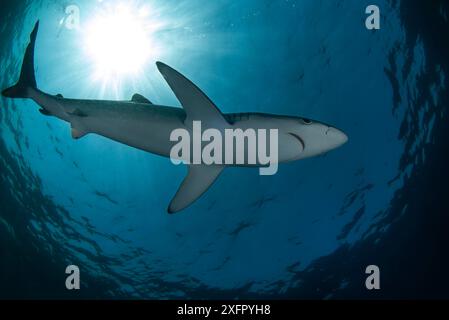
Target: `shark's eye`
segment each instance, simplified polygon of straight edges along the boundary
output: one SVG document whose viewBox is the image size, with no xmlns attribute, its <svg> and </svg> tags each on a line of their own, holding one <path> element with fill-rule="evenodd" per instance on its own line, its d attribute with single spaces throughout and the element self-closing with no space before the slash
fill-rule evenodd
<svg viewBox="0 0 449 320">
<path fill-rule="evenodd" d="M 303 118 L 301 119 L 304 124 L 308 125 L 312 124 L 312 120 L 305 118 Z"/>
</svg>

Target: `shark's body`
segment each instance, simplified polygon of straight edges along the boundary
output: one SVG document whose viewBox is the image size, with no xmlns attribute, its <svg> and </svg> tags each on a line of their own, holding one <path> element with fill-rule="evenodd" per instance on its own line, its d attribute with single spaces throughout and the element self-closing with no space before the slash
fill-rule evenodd
<svg viewBox="0 0 449 320">
<path fill-rule="evenodd" d="M 162 63 L 157 63 L 158 68 L 184 108 L 177 108 L 155 105 L 139 94 L 135 94 L 130 101 L 110 101 L 66 99 L 60 95 L 54 96 L 40 91 L 37 87 L 34 74 L 34 48 L 38 27 L 38 22 L 31 35 L 31 41 L 26 51 L 19 81 L 16 85 L 3 91 L 4 96 L 14 98 L 30 98 L 42 107 L 41 113 L 48 116 L 53 116 L 70 123 L 73 138 L 78 139 L 89 133 L 94 133 L 142 150 L 170 158 L 170 153 L 176 142 L 170 141 L 170 134 L 177 129 L 185 129 L 191 133 L 193 121 L 200 121 L 208 128 L 215 128 L 222 131 L 226 129 L 274 129 L 278 130 L 278 163 L 297 160 L 321 154 L 338 147 L 347 141 L 347 136 L 339 130 L 321 123 L 302 118 L 256 113 L 222 114 L 219 110 L 201 90 L 177 71 Z M 187 207 L 202 195 L 216 179 L 225 166 L 221 165 L 190 165 L 188 174 L 169 206 L 168 212 L 177 212 Z M 240 164 L 237 166 L 255 166 L 248 164 Z"/>
</svg>

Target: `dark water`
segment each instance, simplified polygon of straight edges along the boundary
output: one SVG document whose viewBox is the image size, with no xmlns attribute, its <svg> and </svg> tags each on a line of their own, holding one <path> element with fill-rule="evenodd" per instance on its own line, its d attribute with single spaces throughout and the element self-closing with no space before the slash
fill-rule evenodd
<svg viewBox="0 0 449 320">
<path fill-rule="evenodd" d="M 377 1 L 382 13 L 382 29 L 368 32 L 364 27 L 366 1 L 213 1 L 154 1 L 132 1 L 132 7 L 149 6 L 149 20 L 155 27 L 151 40 L 155 48 L 142 75 L 116 83 L 99 83 L 91 78 L 92 66 L 83 49 L 84 22 L 113 1 L 77 1 L 81 14 L 81 30 L 69 30 L 59 25 L 68 4 L 57 1 L 3 1 L 0 21 L 1 89 L 16 81 L 25 46 L 35 20 L 41 21 L 36 51 L 37 82 L 41 90 L 74 98 L 108 98 L 129 99 L 136 91 L 161 104 L 177 103 L 154 66 L 156 60 L 167 62 L 189 75 L 225 112 L 255 111 L 306 116 L 339 126 L 350 136 L 349 144 L 324 156 L 281 166 L 275 177 L 259 177 L 256 170 L 229 169 L 197 204 L 178 215 L 166 215 L 166 206 L 184 176 L 184 168 L 174 167 L 169 161 L 92 135 L 73 142 L 66 124 L 42 116 L 31 101 L 2 99 L 0 111 L 0 298 L 386 298 L 447 298 L 448 195 L 448 88 L 449 54 L 448 3 L 444 1 Z M 65 289 L 65 267 L 71 263 L 81 267 L 82 291 L 70 292 Z M 381 291 L 370 292 L 365 289 L 365 268 L 372 263 L 381 268 Z"/>
</svg>

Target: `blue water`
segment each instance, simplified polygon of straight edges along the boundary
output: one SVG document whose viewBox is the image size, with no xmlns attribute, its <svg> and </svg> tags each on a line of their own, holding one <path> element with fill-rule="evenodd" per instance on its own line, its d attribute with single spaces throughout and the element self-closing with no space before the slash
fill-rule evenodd
<svg viewBox="0 0 449 320">
<path fill-rule="evenodd" d="M 81 29 L 71 30 L 60 24 L 67 3 L 48 1 L 12 1 L 4 6 L 0 27 L 0 82 L 3 89 L 17 81 L 24 50 L 36 19 L 41 21 L 36 50 L 36 76 L 40 90 L 72 98 L 129 99 L 136 91 L 158 104 L 179 105 L 154 64 L 159 60 L 179 69 L 203 89 L 223 112 L 261 112 L 303 116 L 335 125 L 348 133 L 350 143 L 326 155 L 281 166 L 277 176 L 261 177 L 256 169 L 227 169 L 209 191 L 191 207 L 177 215 L 166 215 L 166 207 L 187 171 L 169 161 L 92 134 L 78 141 L 71 139 L 69 125 L 54 118 L 42 116 L 33 101 L 1 99 L 0 156 L 0 297 L 190 298 L 314 298 L 369 297 L 374 295 L 363 290 L 366 265 L 379 263 L 388 276 L 388 285 L 382 297 L 421 296 L 426 294 L 417 283 L 425 283 L 425 271 L 408 274 L 414 286 L 396 274 L 401 254 L 411 259 L 406 250 L 423 250 L 407 246 L 432 238 L 432 233 L 421 235 L 417 230 L 430 190 L 448 191 L 444 183 L 445 172 L 430 174 L 436 160 L 448 154 L 443 134 L 447 129 L 447 64 L 434 31 L 421 27 L 415 18 L 420 15 L 422 25 L 437 25 L 447 32 L 447 5 L 435 1 L 428 5 L 415 1 L 376 1 L 382 12 L 382 30 L 369 32 L 364 26 L 365 10 L 370 1 L 260 0 L 230 1 L 128 1 L 133 8 L 148 7 L 147 23 L 155 25 L 151 38 L 155 49 L 140 75 L 105 84 L 92 78 L 93 67 L 83 47 L 87 31 L 82 25 L 115 1 L 75 1 L 81 12 Z M 74 293 L 64 290 L 65 269 L 69 263 L 80 266 L 83 290 Z M 423 264 L 438 268 L 439 250 Z M 436 201 L 429 215 L 441 212 Z M 437 230 L 440 220 L 432 220 Z M 435 244 L 444 240 L 435 236 Z"/>
</svg>

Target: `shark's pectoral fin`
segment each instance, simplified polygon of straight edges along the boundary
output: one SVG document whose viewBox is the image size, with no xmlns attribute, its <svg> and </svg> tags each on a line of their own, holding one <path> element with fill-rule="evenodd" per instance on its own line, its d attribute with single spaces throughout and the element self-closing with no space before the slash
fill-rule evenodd
<svg viewBox="0 0 449 320">
<path fill-rule="evenodd" d="M 153 104 L 150 100 L 141 95 L 136 93 L 137 94 L 134 94 L 131 100 L 132 102 L 146 104 Z"/>
<path fill-rule="evenodd" d="M 220 111 L 215 105 L 197 86 L 177 71 L 165 64 L 157 61 L 157 67 L 180 102 L 186 113 L 187 117 L 187 121 L 202 121 L 204 127 L 220 129 L 230 126 Z"/>
<path fill-rule="evenodd" d="M 206 165 L 189 165 L 188 169 L 188 173 L 171 202 L 168 209 L 168 213 L 175 213 L 184 209 L 191 204 L 207 191 L 210 186 L 212 185 L 224 168 L 224 166 Z"/>
</svg>

